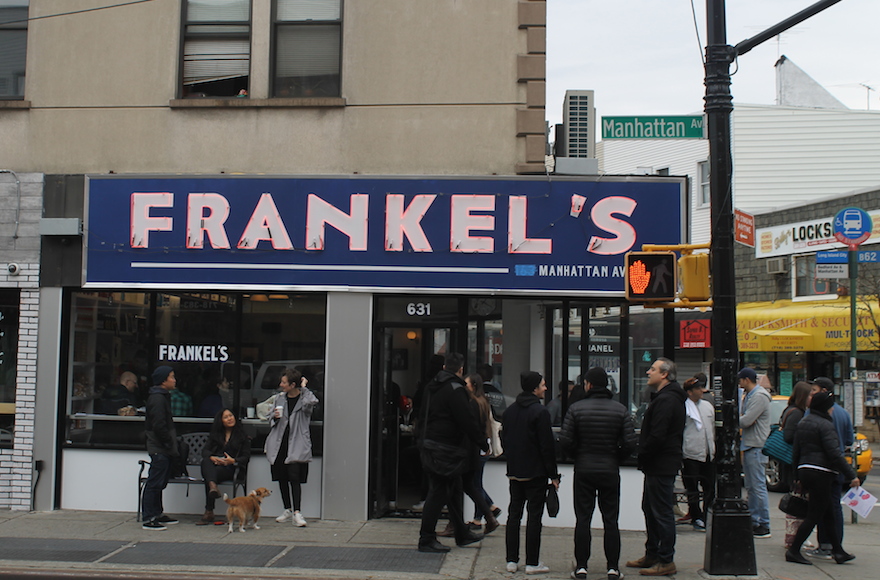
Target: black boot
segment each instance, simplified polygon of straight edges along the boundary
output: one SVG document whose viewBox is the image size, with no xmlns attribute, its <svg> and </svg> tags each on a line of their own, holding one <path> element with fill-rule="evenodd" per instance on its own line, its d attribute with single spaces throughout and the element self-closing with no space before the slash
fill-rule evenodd
<svg viewBox="0 0 880 580">
<path fill-rule="evenodd" d="M 855 556 L 846 552 L 841 549 L 840 551 L 832 552 L 832 557 L 837 564 L 842 564 L 849 561 L 855 559 Z"/>
<path fill-rule="evenodd" d="M 812 565 L 812 562 L 805 558 L 799 550 L 795 552 L 791 549 L 788 549 L 785 554 L 785 560 L 789 562 L 793 562 L 806 565 Z"/>
</svg>

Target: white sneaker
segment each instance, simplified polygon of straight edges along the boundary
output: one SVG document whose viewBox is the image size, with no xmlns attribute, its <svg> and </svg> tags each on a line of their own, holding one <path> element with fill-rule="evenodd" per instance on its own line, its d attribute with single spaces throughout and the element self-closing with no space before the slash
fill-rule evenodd
<svg viewBox="0 0 880 580">
<path fill-rule="evenodd" d="M 276 522 L 283 523 L 291 520 L 293 513 L 292 509 L 285 509 L 283 513 L 276 518 Z"/>
<path fill-rule="evenodd" d="M 518 567 L 518 566 L 517 562 L 507 562 L 506 567 L 507 572 L 511 573 L 515 573 L 517 571 Z"/>
<path fill-rule="evenodd" d="M 294 525 L 300 527 L 306 527 L 307 523 L 305 519 L 299 511 L 295 511 L 292 515 Z"/>
<path fill-rule="evenodd" d="M 551 569 L 543 563 L 539 562 L 536 566 L 528 565 L 525 566 L 525 572 L 527 575 L 548 573 Z"/>
<path fill-rule="evenodd" d="M 613 569 L 609 569 L 607 573 L 607 580 L 621 580 L 625 577 L 619 570 Z"/>
</svg>

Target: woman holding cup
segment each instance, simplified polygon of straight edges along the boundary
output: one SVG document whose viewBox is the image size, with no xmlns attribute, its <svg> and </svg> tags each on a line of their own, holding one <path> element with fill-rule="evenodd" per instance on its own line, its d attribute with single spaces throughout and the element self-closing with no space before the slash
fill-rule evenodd
<svg viewBox="0 0 880 580">
<path fill-rule="evenodd" d="M 306 386 L 308 381 L 298 370 L 288 368 L 282 373 L 279 386 L 281 391 L 275 398 L 274 411 L 269 415 L 270 431 L 266 439 L 265 452 L 271 466 L 272 481 L 279 481 L 281 496 L 285 510 L 276 520 L 281 523 L 291 521 L 297 526 L 303 527 L 308 524 L 300 512 L 301 502 L 301 485 L 307 482 L 308 466 L 312 456 L 312 448 L 310 434 L 310 418 L 318 399 Z"/>
</svg>

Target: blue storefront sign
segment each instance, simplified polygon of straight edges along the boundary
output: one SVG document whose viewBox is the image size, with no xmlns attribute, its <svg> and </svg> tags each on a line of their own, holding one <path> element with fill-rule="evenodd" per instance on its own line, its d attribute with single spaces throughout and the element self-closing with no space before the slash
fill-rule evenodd
<svg viewBox="0 0 880 580">
<path fill-rule="evenodd" d="M 647 244 L 678 244 L 684 239 L 685 184 L 681 178 L 430 178 L 194 176 L 135 177 L 123 176 L 90 176 L 87 181 L 87 195 L 84 287 L 272 289 L 459 292 L 489 291 L 508 294 L 624 295 L 623 254 Z"/>
</svg>

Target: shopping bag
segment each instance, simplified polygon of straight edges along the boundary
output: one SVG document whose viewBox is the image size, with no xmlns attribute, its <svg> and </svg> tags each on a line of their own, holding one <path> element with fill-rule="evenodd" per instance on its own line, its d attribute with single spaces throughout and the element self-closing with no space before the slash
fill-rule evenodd
<svg viewBox="0 0 880 580">
<path fill-rule="evenodd" d="M 762 450 L 763 454 L 774 458 L 786 464 L 791 465 L 793 461 L 793 448 L 791 444 L 787 443 L 784 439 L 782 431 L 777 429 L 771 432 Z"/>
</svg>

